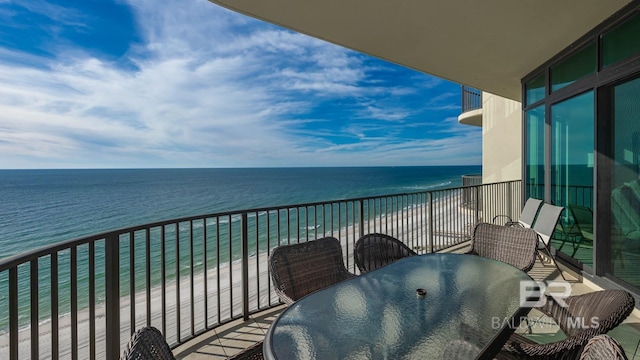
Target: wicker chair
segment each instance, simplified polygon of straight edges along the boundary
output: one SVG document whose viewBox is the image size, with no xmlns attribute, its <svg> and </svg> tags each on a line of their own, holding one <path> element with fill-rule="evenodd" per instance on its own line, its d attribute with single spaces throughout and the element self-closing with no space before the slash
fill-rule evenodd
<svg viewBox="0 0 640 360">
<path fill-rule="evenodd" d="M 536 252 L 538 241 L 537 233 L 532 229 L 528 228 L 505 226 L 486 223 L 480 223 L 474 228 L 471 249 L 468 253 L 504 262 L 527 272 L 533 267 L 536 259 Z"/>
<path fill-rule="evenodd" d="M 508 219 L 504 225 L 507 226 L 513 226 L 515 225 L 528 228 L 531 227 L 541 206 L 543 202 L 542 200 L 533 198 L 529 198 L 526 202 L 521 212 L 520 217 L 518 221 L 513 221 L 510 216 L 506 215 L 498 215 L 494 216 L 492 221 L 495 225 L 497 219 L 502 218 Z"/>
<path fill-rule="evenodd" d="M 263 341 L 260 341 L 238 353 L 232 356 L 227 358 L 227 360 L 263 360 Z"/>
<path fill-rule="evenodd" d="M 635 305 L 634 299 L 628 292 L 620 290 L 604 290 L 581 295 L 571 296 L 563 300 L 567 306 L 563 307 L 551 297 L 547 296 L 546 304 L 538 309 L 555 320 L 558 325 L 567 337 L 563 340 L 546 344 L 538 344 L 518 334 L 513 334 L 504 346 L 498 358 L 503 359 L 577 359 L 584 346 L 595 336 L 606 333 L 620 324 L 632 311 Z"/>
<path fill-rule="evenodd" d="M 628 360 L 628 359 L 621 345 L 613 338 L 605 334 L 604 334 L 593 337 L 589 340 L 585 346 L 581 355 L 580 356 L 580 360 L 600 360 L 604 359 L 613 360 Z"/>
<path fill-rule="evenodd" d="M 373 270 L 388 264 L 405 257 L 417 255 L 413 250 L 397 239 L 391 236 L 383 234 L 374 233 L 365 235 L 358 240 L 355 244 L 354 253 L 355 262 L 361 273 L 365 273 Z"/>
<path fill-rule="evenodd" d="M 343 261 L 342 248 L 339 241 L 331 236 L 303 243 L 280 246 L 274 249 L 269 259 L 269 265 L 272 279 L 274 283 L 276 292 L 283 302 L 290 304 L 306 295 L 355 276 L 346 269 Z"/>
<path fill-rule="evenodd" d="M 120 358 L 120 360 L 176 360 L 169 346 L 160 331 L 154 327 L 146 327 L 138 330 L 133 334 L 124 352 Z"/>
</svg>

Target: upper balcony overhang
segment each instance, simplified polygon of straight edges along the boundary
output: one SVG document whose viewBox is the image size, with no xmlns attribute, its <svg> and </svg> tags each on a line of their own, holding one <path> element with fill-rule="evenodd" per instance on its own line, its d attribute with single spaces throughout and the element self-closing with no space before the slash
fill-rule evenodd
<svg viewBox="0 0 640 360">
<path fill-rule="evenodd" d="M 477 126 L 482 126 L 483 112 L 483 108 L 472 110 L 464 112 L 458 116 L 458 122 L 461 124 Z"/>
<path fill-rule="evenodd" d="M 627 4 L 630 0 L 547 0 L 525 1 L 501 0 L 485 1 L 451 0 L 446 1 L 418 0 L 391 1 L 385 0 L 313 0 L 309 1 L 289 0 L 209 0 L 229 9 L 367 54 L 423 72 L 519 101 L 521 97 L 521 79 L 529 73 Z"/>
</svg>

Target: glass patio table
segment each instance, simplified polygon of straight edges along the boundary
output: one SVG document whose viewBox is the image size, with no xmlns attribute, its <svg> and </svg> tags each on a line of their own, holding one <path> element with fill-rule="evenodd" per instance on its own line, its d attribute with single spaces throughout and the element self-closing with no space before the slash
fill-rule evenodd
<svg viewBox="0 0 640 360">
<path fill-rule="evenodd" d="M 304 297 L 284 310 L 269 329 L 264 344 L 264 357 L 268 359 L 442 359 L 444 354 L 449 354 L 456 343 L 462 341 L 474 350 L 460 358 L 492 359 L 519 324 L 519 320 L 529 311 L 528 304 L 520 301 L 520 292 L 530 300 L 535 300 L 533 288 L 520 285 L 522 281 L 533 281 L 526 273 L 507 264 L 473 255 L 455 254 L 430 254 L 406 258 L 355 278 L 337 284 Z"/>
</svg>

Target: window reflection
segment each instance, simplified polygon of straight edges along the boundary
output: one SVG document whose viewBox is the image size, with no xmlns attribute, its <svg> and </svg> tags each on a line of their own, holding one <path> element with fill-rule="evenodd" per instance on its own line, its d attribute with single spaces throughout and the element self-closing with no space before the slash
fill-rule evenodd
<svg viewBox="0 0 640 360">
<path fill-rule="evenodd" d="M 551 89 L 554 91 L 561 89 L 582 78 L 596 72 L 597 62 L 596 43 L 592 43 L 583 49 L 559 64 L 551 68 Z"/>
<path fill-rule="evenodd" d="M 551 168 L 551 199 L 554 204 L 565 207 L 562 217 L 555 234 L 552 243 L 558 250 L 589 266 L 593 265 L 593 235 L 588 235 L 588 226 L 592 227 L 593 217 L 589 218 L 583 211 L 579 219 L 575 213 L 581 209 L 592 213 L 593 205 L 594 134 L 594 91 L 590 91 L 554 105 L 551 109 L 552 120 L 551 153 L 552 157 Z"/>
<path fill-rule="evenodd" d="M 611 242 L 612 269 L 615 275 L 621 279 L 635 286 L 640 288 L 640 276 L 637 271 L 632 271 L 640 266 L 640 126 L 640 79 L 635 79 L 614 88 L 613 93 L 613 150 L 614 164 L 611 176 L 612 183 L 611 202 L 611 223 L 612 227 Z"/>
<path fill-rule="evenodd" d="M 526 142 L 526 177 L 527 182 L 525 186 L 526 196 L 540 199 L 544 199 L 544 155 L 545 143 L 544 139 L 545 109 L 543 105 L 526 112 L 527 137 Z"/>
</svg>

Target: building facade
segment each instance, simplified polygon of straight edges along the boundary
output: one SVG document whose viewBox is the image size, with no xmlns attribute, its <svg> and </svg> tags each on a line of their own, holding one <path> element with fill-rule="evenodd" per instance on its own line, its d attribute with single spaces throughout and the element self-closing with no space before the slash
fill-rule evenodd
<svg viewBox="0 0 640 360">
<path fill-rule="evenodd" d="M 554 244 L 559 256 L 590 274 L 616 283 L 640 292 L 640 243 L 640 7 L 637 2 L 633 2 L 523 78 L 523 182 L 526 196 L 537 197 L 565 207 L 561 226 L 557 229 Z"/>
</svg>

